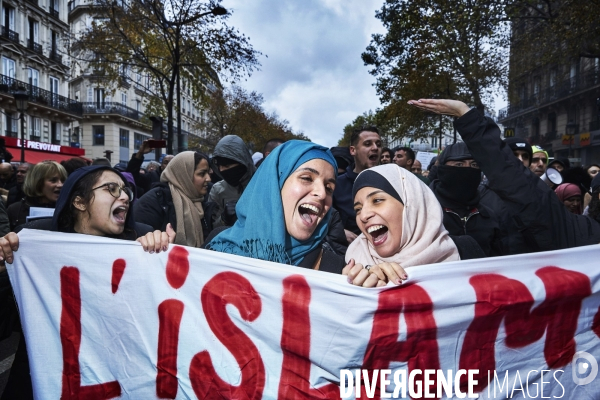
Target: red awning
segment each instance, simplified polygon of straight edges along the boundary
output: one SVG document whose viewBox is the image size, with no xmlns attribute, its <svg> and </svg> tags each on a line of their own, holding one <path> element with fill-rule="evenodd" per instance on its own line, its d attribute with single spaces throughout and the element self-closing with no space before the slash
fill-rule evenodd
<svg viewBox="0 0 600 400">
<path fill-rule="evenodd" d="M 47 160 L 51 160 L 59 162 L 63 160 L 68 160 L 72 158 L 83 158 L 78 156 L 58 153 L 39 151 L 29 150 L 25 149 L 25 161 L 32 164 L 36 164 L 42 161 Z M 21 159 L 21 148 L 12 148 L 8 147 L 6 148 L 13 156 L 12 162 L 13 161 L 19 162 Z"/>
</svg>

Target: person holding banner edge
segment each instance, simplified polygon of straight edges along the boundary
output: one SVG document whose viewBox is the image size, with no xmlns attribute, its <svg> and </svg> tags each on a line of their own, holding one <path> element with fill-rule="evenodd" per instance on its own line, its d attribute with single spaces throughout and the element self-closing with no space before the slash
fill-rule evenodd
<svg viewBox="0 0 600 400">
<path fill-rule="evenodd" d="M 91 166 L 78 169 L 67 178 L 57 201 L 53 218 L 41 219 L 24 224 L 18 229 L 25 228 L 94 235 L 126 240 L 136 240 L 141 243 L 145 251 L 152 253 L 166 251 L 169 243 L 173 243 L 175 236 L 174 230 L 169 225 L 166 232 L 154 231 L 148 225 L 136 223 L 129 211 L 130 202 L 134 195 L 125 184 L 125 179 L 118 171 L 106 166 Z M 18 398 L 23 399 L 33 398 L 24 337 L 21 332 L 21 337 L 11 372 L 2 399 Z M 13 262 L 13 252 L 18 250 L 19 240 L 17 233 L 11 232 L 0 239 L 0 261 Z"/>
<path fill-rule="evenodd" d="M 385 285 L 390 281 L 399 286 L 408 277 L 404 268 L 435 263 L 486 257 L 482 249 L 473 238 L 467 235 L 461 236 L 450 236 L 443 224 L 443 212 L 440 205 L 432 191 L 412 173 L 396 164 L 392 163 L 371 168 L 362 172 L 357 178 L 353 187 L 354 208 L 356 213 L 356 221 L 362 234 L 350 245 L 346 254 L 347 265 L 342 272 L 354 286 L 377 287 Z"/>
</svg>

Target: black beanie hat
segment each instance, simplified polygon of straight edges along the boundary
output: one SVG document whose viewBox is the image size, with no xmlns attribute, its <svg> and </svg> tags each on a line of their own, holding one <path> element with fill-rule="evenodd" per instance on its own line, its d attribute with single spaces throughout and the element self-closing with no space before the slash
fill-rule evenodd
<svg viewBox="0 0 600 400">
<path fill-rule="evenodd" d="M 511 137 L 512 138 L 508 138 L 504 139 L 504 143 L 508 145 L 511 149 L 512 151 L 519 150 L 523 150 L 527 151 L 530 161 L 533 157 L 533 151 L 531 145 L 525 140 L 521 138 Z"/>
<path fill-rule="evenodd" d="M 444 165 L 448 161 L 458 161 L 470 159 L 474 159 L 464 142 L 459 142 L 454 144 L 447 146 L 443 151 L 438 157 L 439 161 L 439 165 Z"/>
</svg>

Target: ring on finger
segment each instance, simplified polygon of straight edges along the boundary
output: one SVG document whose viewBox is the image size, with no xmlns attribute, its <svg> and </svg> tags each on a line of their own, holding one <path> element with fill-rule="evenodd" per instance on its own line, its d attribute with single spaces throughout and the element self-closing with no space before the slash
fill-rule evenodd
<svg viewBox="0 0 600 400">
<path fill-rule="evenodd" d="M 365 269 L 370 272 L 370 270 L 372 266 L 371 265 L 368 265 L 364 266 L 364 268 Z"/>
</svg>

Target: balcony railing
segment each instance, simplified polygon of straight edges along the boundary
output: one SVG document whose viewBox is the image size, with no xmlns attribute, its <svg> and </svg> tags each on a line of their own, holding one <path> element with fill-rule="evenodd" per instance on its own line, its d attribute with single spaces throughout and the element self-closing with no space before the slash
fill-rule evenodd
<svg viewBox="0 0 600 400">
<path fill-rule="evenodd" d="M 27 0 L 28 2 L 33 4 L 37 6 L 38 4 L 38 0 Z"/>
<path fill-rule="evenodd" d="M 19 34 L 16 32 L 2 25 L 1 30 L 1 35 L 7 39 L 16 43 L 19 43 Z"/>
<path fill-rule="evenodd" d="M 584 74 L 579 75 L 573 78 L 569 78 L 545 89 L 536 94 L 521 100 L 499 111 L 499 120 L 501 121 L 514 114 L 550 103 L 569 96 L 579 91 L 589 89 L 596 86 L 600 86 L 600 71 L 596 70 L 592 70 Z"/>
<path fill-rule="evenodd" d="M 59 11 L 53 8 L 50 8 L 49 13 L 51 16 L 56 18 L 59 19 Z"/>
<path fill-rule="evenodd" d="M 55 109 L 80 116 L 82 115 L 82 103 L 76 101 L 29 84 L 4 75 L 0 75 L 0 93 L 12 95 L 19 90 L 24 90 L 28 93 L 29 97 L 28 101 L 34 103 L 48 106 Z"/>
<path fill-rule="evenodd" d="M 134 120 L 140 121 L 144 114 L 132 108 L 126 106 L 121 103 L 113 102 L 82 102 L 83 108 L 83 114 L 114 114 L 121 115 Z"/>
<path fill-rule="evenodd" d="M 62 56 L 55 50 L 57 49 L 52 49 L 49 55 L 49 58 L 54 61 L 58 63 L 62 64 Z"/>
<path fill-rule="evenodd" d="M 5 130 L 5 136 L 8 137 L 14 137 L 14 138 L 18 137 L 18 133 L 15 131 Z"/>
<path fill-rule="evenodd" d="M 32 39 L 28 39 L 27 43 L 27 47 L 35 52 L 39 54 L 43 54 L 43 50 L 42 46 L 38 43 L 34 42 L 34 40 Z"/>
</svg>

